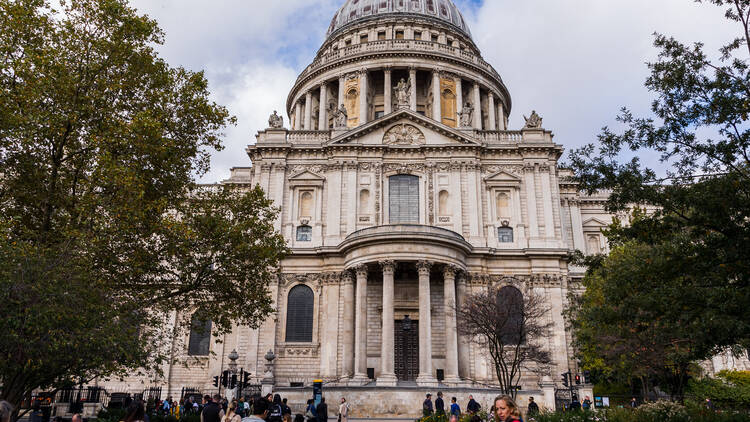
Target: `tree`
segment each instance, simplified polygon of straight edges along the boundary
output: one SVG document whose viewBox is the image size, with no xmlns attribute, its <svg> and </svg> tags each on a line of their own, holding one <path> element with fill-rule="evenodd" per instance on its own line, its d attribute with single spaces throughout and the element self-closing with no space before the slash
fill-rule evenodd
<svg viewBox="0 0 750 422">
<path fill-rule="evenodd" d="M 458 328 L 460 333 L 469 337 L 474 343 L 487 350 L 493 363 L 496 377 L 503 393 L 515 398 L 517 392 L 516 387 L 521 378 L 523 369 L 542 371 L 551 363 L 550 351 L 545 350 L 542 341 L 548 337 L 552 324 L 545 318 L 549 310 L 543 297 L 529 290 L 524 293 L 511 285 L 507 285 L 468 295 L 457 311 Z M 513 279 L 503 279 L 501 283 L 513 282 Z"/>
<path fill-rule="evenodd" d="M 35 389 L 54 389 L 70 383 L 84 383 L 93 378 L 123 375 L 136 371 L 157 371 L 169 354 L 172 336 L 179 336 L 187 326 L 168 332 L 163 329 L 173 312 L 195 312 L 202 320 L 211 320 L 215 335 L 230 330 L 233 323 L 257 326 L 272 310 L 267 285 L 275 280 L 278 263 L 285 252 L 284 238 L 273 229 L 277 211 L 259 188 L 199 187 L 195 180 L 209 170 L 209 151 L 221 149 L 222 129 L 235 121 L 223 107 L 211 102 L 204 74 L 168 66 L 152 49 L 164 39 L 156 23 L 127 6 L 127 0 L 71 0 L 55 10 L 44 0 L 0 0 L 0 203 L 0 398 L 17 405 Z"/>
<path fill-rule="evenodd" d="M 695 334 L 690 343 L 692 358 L 703 359 L 727 347 L 747 346 L 750 335 L 750 314 L 746 305 L 750 302 L 750 172 L 748 115 L 750 110 L 750 70 L 747 63 L 750 53 L 750 3 L 746 0 L 712 0 L 703 2 L 727 8 L 726 17 L 730 22 L 739 24 L 738 36 L 721 49 L 717 60 L 711 60 L 700 42 L 689 46 L 667 36 L 656 34 L 655 45 L 660 51 L 657 61 L 648 65 L 651 71 L 645 86 L 657 95 L 652 104 L 653 118 L 638 118 L 625 108 L 617 120 L 625 127 L 621 132 L 605 127 L 598 138 L 598 146 L 589 145 L 571 153 L 571 164 L 582 189 L 590 193 L 605 190 L 611 192 L 606 208 L 613 213 L 640 207 L 649 212 L 637 212 L 629 222 L 613 226 L 607 233 L 613 248 L 621 248 L 618 256 L 586 262 L 593 265 L 584 282 L 586 288 L 601 283 L 615 288 L 617 283 L 626 281 L 618 274 L 629 274 L 635 278 L 626 285 L 635 287 L 631 292 L 630 311 L 617 313 L 622 317 L 656 315 L 650 297 L 656 292 L 641 288 L 639 282 L 656 288 L 665 313 L 653 324 L 669 328 L 690 327 Z M 637 155 L 655 151 L 660 154 L 664 175 L 642 165 Z M 604 340 L 578 336 L 578 347 L 583 350 Z M 659 332 L 654 331 L 646 343 L 664 344 Z M 654 258 L 646 265 L 628 257 Z M 626 151 L 637 156 L 629 161 L 622 159 Z M 584 307 L 595 302 L 584 298 Z M 606 267 L 606 271 L 597 269 L 597 264 Z"/>
</svg>

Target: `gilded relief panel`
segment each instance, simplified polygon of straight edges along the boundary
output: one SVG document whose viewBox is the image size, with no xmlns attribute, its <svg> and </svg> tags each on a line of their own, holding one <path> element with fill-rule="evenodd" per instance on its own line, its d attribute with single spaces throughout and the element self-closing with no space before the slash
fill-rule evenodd
<svg viewBox="0 0 750 422">
<path fill-rule="evenodd" d="M 441 119 L 443 124 L 453 128 L 457 127 L 457 123 L 458 115 L 457 117 L 456 88 L 455 80 L 451 78 L 441 78 L 440 81 L 441 103 Z"/>
</svg>

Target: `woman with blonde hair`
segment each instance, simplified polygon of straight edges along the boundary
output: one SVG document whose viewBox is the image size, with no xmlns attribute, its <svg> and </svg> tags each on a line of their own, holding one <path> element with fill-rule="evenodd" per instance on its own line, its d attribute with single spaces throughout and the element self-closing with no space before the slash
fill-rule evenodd
<svg viewBox="0 0 750 422">
<path fill-rule="evenodd" d="M 512 398 L 506 395 L 498 396 L 494 399 L 493 415 L 496 422 L 521 422 L 522 416 L 518 407 Z"/>
<path fill-rule="evenodd" d="M 239 422 L 242 420 L 241 419 L 240 415 L 236 413 L 238 404 L 236 400 L 233 400 L 229 405 L 227 412 L 224 417 L 222 421 L 223 422 Z"/>
</svg>

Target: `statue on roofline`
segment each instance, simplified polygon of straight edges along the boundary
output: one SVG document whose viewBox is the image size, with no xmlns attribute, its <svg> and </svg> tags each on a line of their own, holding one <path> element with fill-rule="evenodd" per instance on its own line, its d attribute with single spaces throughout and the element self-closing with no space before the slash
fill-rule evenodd
<svg viewBox="0 0 750 422">
<path fill-rule="evenodd" d="M 273 113 L 269 118 L 269 128 L 278 129 L 284 128 L 283 127 L 283 117 L 278 115 L 277 111 L 275 109 Z"/>
</svg>

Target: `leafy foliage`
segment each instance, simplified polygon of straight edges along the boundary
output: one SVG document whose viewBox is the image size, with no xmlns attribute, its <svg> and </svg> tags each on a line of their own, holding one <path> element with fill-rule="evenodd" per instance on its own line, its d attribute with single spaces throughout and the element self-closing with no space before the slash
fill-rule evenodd
<svg viewBox="0 0 750 422">
<path fill-rule="evenodd" d="M 0 397 L 16 405 L 31 391 L 104 376 L 117 376 L 140 370 L 156 376 L 161 363 L 174 357 L 167 346 L 189 325 L 178 323 L 174 333 L 163 329 L 176 313 L 197 311 L 202 319 L 210 319 L 217 334 L 229 330 L 233 322 L 255 326 L 272 310 L 266 287 L 274 278 L 276 267 L 285 250 L 283 238 L 273 229 L 277 213 L 260 189 L 199 188 L 194 181 L 209 169 L 209 151 L 221 149 L 222 129 L 235 121 L 225 108 L 211 102 L 204 74 L 168 66 L 152 49 L 164 39 L 156 23 L 128 6 L 126 0 L 64 0 L 56 11 L 44 0 L 0 1 L 0 183 L 0 327 Z"/>
<path fill-rule="evenodd" d="M 719 409 L 750 409 L 750 371 L 722 371 L 717 374 L 718 378 L 705 378 L 697 380 L 691 380 L 688 386 L 688 393 L 696 403 L 703 404 L 704 398 L 710 398 Z"/>
</svg>

